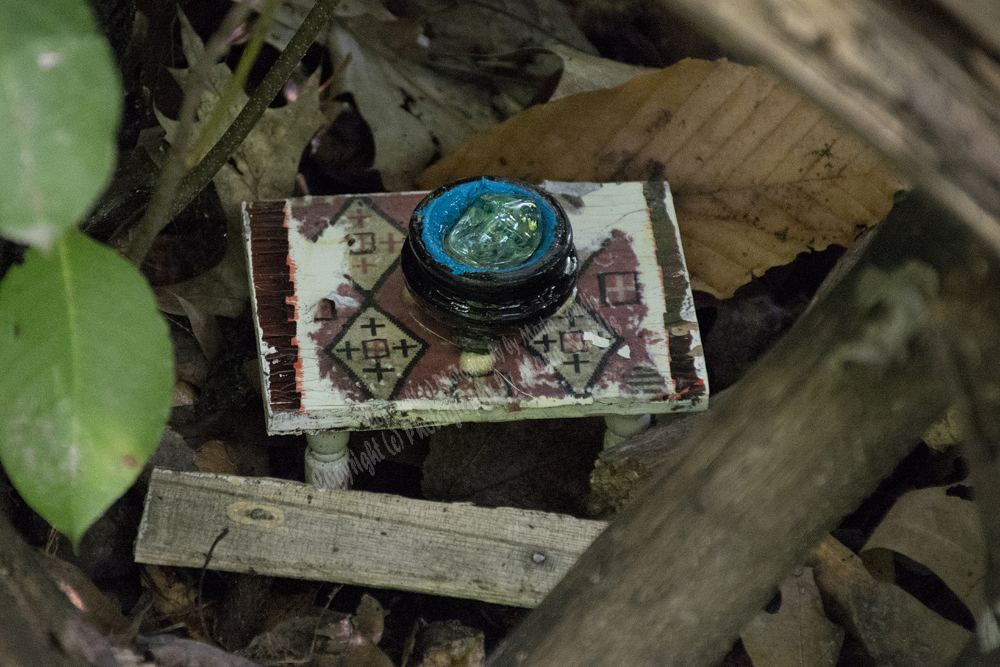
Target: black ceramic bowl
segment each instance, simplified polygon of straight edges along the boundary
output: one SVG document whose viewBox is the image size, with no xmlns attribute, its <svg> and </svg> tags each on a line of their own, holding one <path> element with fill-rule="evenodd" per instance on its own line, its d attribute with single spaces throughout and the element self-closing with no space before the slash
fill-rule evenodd
<svg viewBox="0 0 1000 667">
<path fill-rule="evenodd" d="M 420 202 L 412 214 L 407 238 L 401 253 L 401 267 L 407 287 L 418 306 L 445 327 L 449 336 L 466 351 L 487 351 L 503 336 L 514 334 L 551 316 L 573 295 L 578 272 L 578 263 L 568 218 L 556 199 L 541 189 L 519 180 L 501 177 L 476 177 L 451 182 L 433 191 Z M 443 252 L 443 240 L 473 199 L 486 191 L 530 197 L 542 209 L 544 230 L 541 244 L 524 264 L 504 270 L 477 269 L 460 263 Z"/>
</svg>

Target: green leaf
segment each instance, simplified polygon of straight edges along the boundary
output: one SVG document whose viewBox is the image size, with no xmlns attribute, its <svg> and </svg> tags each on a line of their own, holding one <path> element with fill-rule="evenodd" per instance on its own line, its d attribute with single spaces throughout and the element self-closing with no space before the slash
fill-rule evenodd
<svg viewBox="0 0 1000 667">
<path fill-rule="evenodd" d="M 74 230 L 59 238 L 49 254 L 30 248 L 22 265 L 12 268 L 0 284 L 0 433 L 0 459 L 15 488 L 34 509 L 76 544 L 88 527 L 130 486 L 156 447 L 170 409 L 173 375 L 171 346 L 166 324 L 156 311 L 152 293 L 137 269 L 112 251 Z"/>
<path fill-rule="evenodd" d="M 4 0 L 0 25 L 0 157 L 0 234 L 21 242 L 48 247 L 64 229 L 71 227 L 87 211 L 113 170 L 122 93 L 107 41 L 98 33 L 86 0 Z"/>
</svg>

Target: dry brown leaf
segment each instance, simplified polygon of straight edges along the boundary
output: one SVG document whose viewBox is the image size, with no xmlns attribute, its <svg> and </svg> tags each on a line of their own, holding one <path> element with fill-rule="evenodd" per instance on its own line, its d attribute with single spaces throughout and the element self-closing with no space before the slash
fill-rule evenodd
<svg viewBox="0 0 1000 667">
<path fill-rule="evenodd" d="M 361 114 L 371 128 L 375 144 L 374 168 L 379 171 L 387 191 L 412 189 L 423 169 L 441 154 L 455 150 L 470 137 L 523 108 L 524 103 L 505 94 L 505 77 L 494 76 L 476 60 L 486 54 L 503 54 L 531 47 L 543 47 L 554 41 L 580 49 L 591 48 L 568 15 L 561 3 L 553 0 L 486 0 L 474 3 L 411 3 L 406 9 L 406 18 L 389 21 L 363 16 L 333 22 L 324 42 L 336 62 L 347 62 L 340 79 L 340 91 L 351 93 Z"/>
<path fill-rule="evenodd" d="M 355 631 L 369 640 L 374 644 L 378 644 L 381 640 L 384 630 L 385 612 L 379 601 L 366 593 L 362 597 L 352 619 L 352 624 Z"/>
<path fill-rule="evenodd" d="M 315 4 L 315 0 L 282 0 L 275 12 L 266 40 L 280 50 L 284 49 L 308 13 Z M 391 21 L 395 18 L 382 4 L 379 0 L 338 0 L 333 9 L 333 16 L 337 18 L 364 17 L 379 21 Z M 254 9 L 259 11 L 263 8 L 264 0 L 253 0 Z"/>
<path fill-rule="evenodd" d="M 951 408 L 941 420 L 930 427 L 923 437 L 924 442 L 931 448 L 937 451 L 942 452 L 951 446 L 957 445 L 962 442 L 962 433 L 960 419 L 957 409 Z"/>
<path fill-rule="evenodd" d="M 527 180 L 598 181 L 667 179 L 671 186 L 693 286 L 723 297 L 772 266 L 788 263 L 800 252 L 836 243 L 849 246 L 860 231 L 880 221 L 891 209 L 893 193 L 905 185 L 900 178 L 871 151 L 836 127 L 815 104 L 762 70 L 724 61 L 714 62 L 688 59 L 663 70 L 640 75 L 616 88 L 579 94 L 527 110 L 469 141 L 423 173 L 421 185 L 429 189 L 456 178 L 487 174 L 513 176 Z"/>
<path fill-rule="evenodd" d="M 307 667 L 393 667 L 393 663 L 376 645 L 383 633 L 385 612 L 376 599 L 366 594 L 362 598 L 354 615 L 349 616 L 335 612 L 326 612 L 320 617 L 298 617 L 285 620 L 267 632 L 257 636 L 242 653 L 263 664 L 298 664 Z"/>
<path fill-rule="evenodd" d="M 444 622 L 438 621 L 430 624 L 421 634 L 420 642 L 422 657 L 418 667 L 481 667 L 485 661 L 484 632 L 463 625 L 457 620 Z"/>
<path fill-rule="evenodd" d="M 157 613 L 167 618 L 173 618 L 194 613 L 197 597 L 196 591 L 176 576 L 176 571 L 172 568 L 149 565 L 145 565 L 142 579 L 143 587 L 152 593 L 153 608 Z"/>
<path fill-rule="evenodd" d="M 367 642 L 353 643 L 348 645 L 339 661 L 314 662 L 312 667 L 395 667 L 393 662 L 383 651 L 373 644 Z"/>
<path fill-rule="evenodd" d="M 187 381 L 179 380 L 175 382 L 172 395 L 171 407 L 192 406 L 197 403 L 199 395 L 197 388 Z"/>
<path fill-rule="evenodd" d="M 225 443 L 220 440 L 211 440 L 204 443 L 195 454 L 195 464 L 198 472 L 235 475 L 240 472 L 236 464 L 233 460 Z"/>
<path fill-rule="evenodd" d="M 984 579 L 986 570 L 985 541 L 975 502 L 948 494 L 948 487 L 934 487 L 907 492 L 900 497 L 876 529 L 862 550 L 861 555 L 865 563 L 880 561 L 884 563 L 892 561 L 880 557 L 880 552 L 896 552 L 926 567 L 936 575 L 972 610 L 979 611 L 978 588 Z"/>
<path fill-rule="evenodd" d="M 867 570 L 860 559 L 836 539 L 828 536 L 812 553 L 809 562 L 814 571 L 815 580 L 823 596 L 826 608 L 832 612 L 832 618 L 859 639 L 876 664 L 906 667 L 948 667 L 972 637 L 972 633 L 940 616 L 894 584 L 876 580 Z"/>
<path fill-rule="evenodd" d="M 191 280 L 156 290 L 158 309 L 172 314 L 187 315 L 177 297 L 184 299 L 207 315 L 239 316 L 249 296 L 242 240 L 241 204 L 245 201 L 286 198 L 293 194 L 295 179 L 302 151 L 318 128 L 326 122 L 319 105 L 319 72 L 298 88 L 296 101 L 277 109 L 268 109 L 244 141 L 213 179 L 227 219 L 227 249 L 223 260 L 211 270 Z M 199 135 L 204 124 L 214 111 L 233 73 L 224 63 L 218 63 L 211 69 L 198 111 L 199 122 L 196 126 L 195 136 Z M 184 54 L 189 63 L 199 62 L 205 47 L 183 14 L 179 13 Z M 249 99 L 241 90 L 217 131 L 220 137 Z M 157 112 L 157 117 L 166 132 L 166 141 L 173 143 L 180 124 Z M 190 74 L 190 69 L 170 70 L 183 89 Z M 212 146 L 210 142 L 203 146 L 203 152 Z"/>
<path fill-rule="evenodd" d="M 741 633 L 743 644 L 755 667 L 833 667 L 837 663 L 844 637 L 843 630 L 831 622 L 824 614 L 820 594 L 813 577 L 812 568 L 800 567 L 781 585 L 781 604 L 776 613 L 760 612 Z"/>
<path fill-rule="evenodd" d="M 192 332 L 196 339 L 207 361 L 213 361 L 219 350 L 221 343 L 221 335 L 218 322 L 214 316 L 204 312 L 199 308 L 185 299 L 181 296 L 176 296 L 177 300 L 184 311 L 189 320 Z"/>
<path fill-rule="evenodd" d="M 298 88 L 296 100 L 282 107 L 267 109 L 245 140 L 213 179 L 228 217 L 240 220 L 240 202 L 266 199 L 291 197 L 302 151 L 315 133 L 327 121 L 320 109 L 319 94 L 319 71 Z M 198 110 L 198 121 L 194 134 L 199 140 L 205 121 L 211 117 L 232 75 L 232 71 L 222 62 L 211 68 Z M 189 63 L 197 63 L 204 54 L 204 45 L 183 14 L 179 13 L 183 51 Z M 205 153 L 228 127 L 248 101 L 248 96 L 240 89 L 233 104 L 225 112 L 224 118 L 210 142 L 200 144 Z M 166 131 L 166 140 L 173 144 L 180 124 L 157 112 L 157 118 Z M 190 73 L 190 68 L 170 71 L 181 87 L 185 89 Z M 200 159 L 202 154 L 191 156 Z"/>
<path fill-rule="evenodd" d="M 211 269 L 187 281 L 154 289 L 158 309 L 169 314 L 187 316 L 186 311 L 179 301 L 180 297 L 207 316 L 237 317 L 245 309 L 249 295 L 249 291 L 242 238 L 242 225 L 237 218 L 230 217 L 227 213 L 227 244 L 226 253 L 221 262 Z"/>
<path fill-rule="evenodd" d="M 650 68 L 623 63 L 593 55 L 562 44 L 553 44 L 547 48 L 562 60 L 563 68 L 559 83 L 548 101 L 553 101 L 580 93 L 609 88 L 622 84 L 640 74 L 654 71 Z"/>
<path fill-rule="evenodd" d="M 168 634 L 143 638 L 139 644 L 152 656 L 156 667 L 259 667 L 257 664 L 240 656 L 230 653 L 204 642 L 180 638 Z"/>
</svg>

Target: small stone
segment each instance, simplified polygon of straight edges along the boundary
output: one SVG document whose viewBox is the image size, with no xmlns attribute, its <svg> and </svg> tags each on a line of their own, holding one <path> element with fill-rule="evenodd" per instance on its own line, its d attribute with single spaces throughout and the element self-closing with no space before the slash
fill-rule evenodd
<svg viewBox="0 0 1000 667">
<path fill-rule="evenodd" d="M 443 245 L 445 252 L 457 262 L 473 268 L 497 271 L 517 267 L 528 261 L 541 244 L 543 234 L 542 213 L 537 203 L 529 198 L 504 194 L 489 193 L 477 196 L 446 235 Z"/>
</svg>

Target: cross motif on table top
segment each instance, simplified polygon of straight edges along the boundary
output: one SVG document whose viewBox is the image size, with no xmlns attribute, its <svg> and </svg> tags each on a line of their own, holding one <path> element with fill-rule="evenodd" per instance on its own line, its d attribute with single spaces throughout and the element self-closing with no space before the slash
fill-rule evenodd
<svg viewBox="0 0 1000 667">
<path fill-rule="evenodd" d="M 387 246 L 386 252 L 390 254 L 394 254 L 396 245 L 399 241 L 395 239 L 394 234 L 390 232 L 384 241 L 377 241 L 381 244 Z"/>
<path fill-rule="evenodd" d="M 547 366 L 568 392 L 575 396 L 587 396 L 599 380 L 609 355 L 615 353 L 624 341 L 621 336 L 579 297 L 554 318 L 551 328 L 546 332 L 539 330 L 534 337 L 524 339 L 524 345 L 527 351 L 537 357 Z M 571 322 L 576 327 L 570 328 L 566 325 Z M 592 340 L 600 344 L 591 344 Z"/>
<path fill-rule="evenodd" d="M 599 280 L 602 300 L 604 304 L 612 306 L 638 303 L 639 297 L 636 273 L 607 273 L 599 275 Z"/>
<path fill-rule="evenodd" d="M 364 325 L 359 325 L 363 328 L 367 328 L 370 329 L 371 335 L 375 337 L 378 328 L 384 328 L 386 325 L 383 323 L 376 323 L 375 317 L 369 317 L 369 323 Z"/>
<path fill-rule="evenodd" d="M 358 255 L 371 254 L 376 252 L 374 233 L 368 232 L 362 232 L 347 235 L 347 240 L 351 255 Z"/>
<path fill-rule="evenodd" d="M 386 374 L 395 370 L 391 367 L 382 367 L 380 359 L 376 359 L 372 368 L 366 368 L 362 369 L 364 373 L 375 373 L 377 377 L 377 381 L 381 383 L 383 374 Z"/>
<path fill-rule="evenodd" d="M 361 270 L 363 274 L 367 275 L 369 268 L 377 268 L 379 264 L 375 263 L 369 263 L 367 256 L 362 256 L 359 264 L 357 265 Z"/>
<path fill-rule="evenodd" d="M 549 337 L 548 332 L 542 338 L 536 341 L 532 341 L 536 344 L 540 344 L 544 346 L 544 350 L 547 354 L 550 350 L 550 346 L 557 341 Z"/>
<path fill-rule="evenodd" d="M 563 353 L 575 353 L 587 351 L 587 344 L 586 340 L 583 336 L 583 331 L 563 331 L 559 332 L 560 338 L 560 348 Z"/>
<path fill-rule="evenodd" d="M 362 342 L 365 358 L 370 359 L 388 358 L 391 354 L 387 341 L 384 339 L 370 339 Z"/>
<path fill-rule="evenodd" d="M 358 228 L 364 228 L 364 224 L 368 217 L 362 210 L 361 207 L 357 207 L 354 214 L 347 216 L 349 219 L 354 221 Z"/>
<path fill-rule="evenodd" d="M 564 362 L 563 365 L 570 365 L 574 366 L 574 372 L 578 373 L 582 372 L 580 368 L 581 364 L 588 364 L 592 362 L 580 359 L 580 353 L 573 353 L 573 359 L 570 361 Z"/>
<path fill-rule="evenodd" d="M 369 304 L 349 319 L 340 332 L 323 350 L 342 371 L 346 372 L 366 399 L 391 400 L 397 395 L 415 364 L 419 363 L 428 346 L 426 342 L 408 328 L 391 313 L 380 310 L 376 305 Z"/>
<path fill-rule="evenodd" d="M 400 344 L 393 347 L 392 349 L 402 352 L 403 357 L 409 357 L 409 350 L 419 348 L 419 346 L 411 343 L 406 339 L 400 339 Z"/>
<path fill-rule="evenodd" d="M 352 353 L 355 352 L 361 351 L 362 348 L 358 347 L 353 347 L 350 341 L 346 341 L 344 347 L 338 349 L 335 351 L 345 354 L 348 360 L 352 360 Z"/>
</svg>

